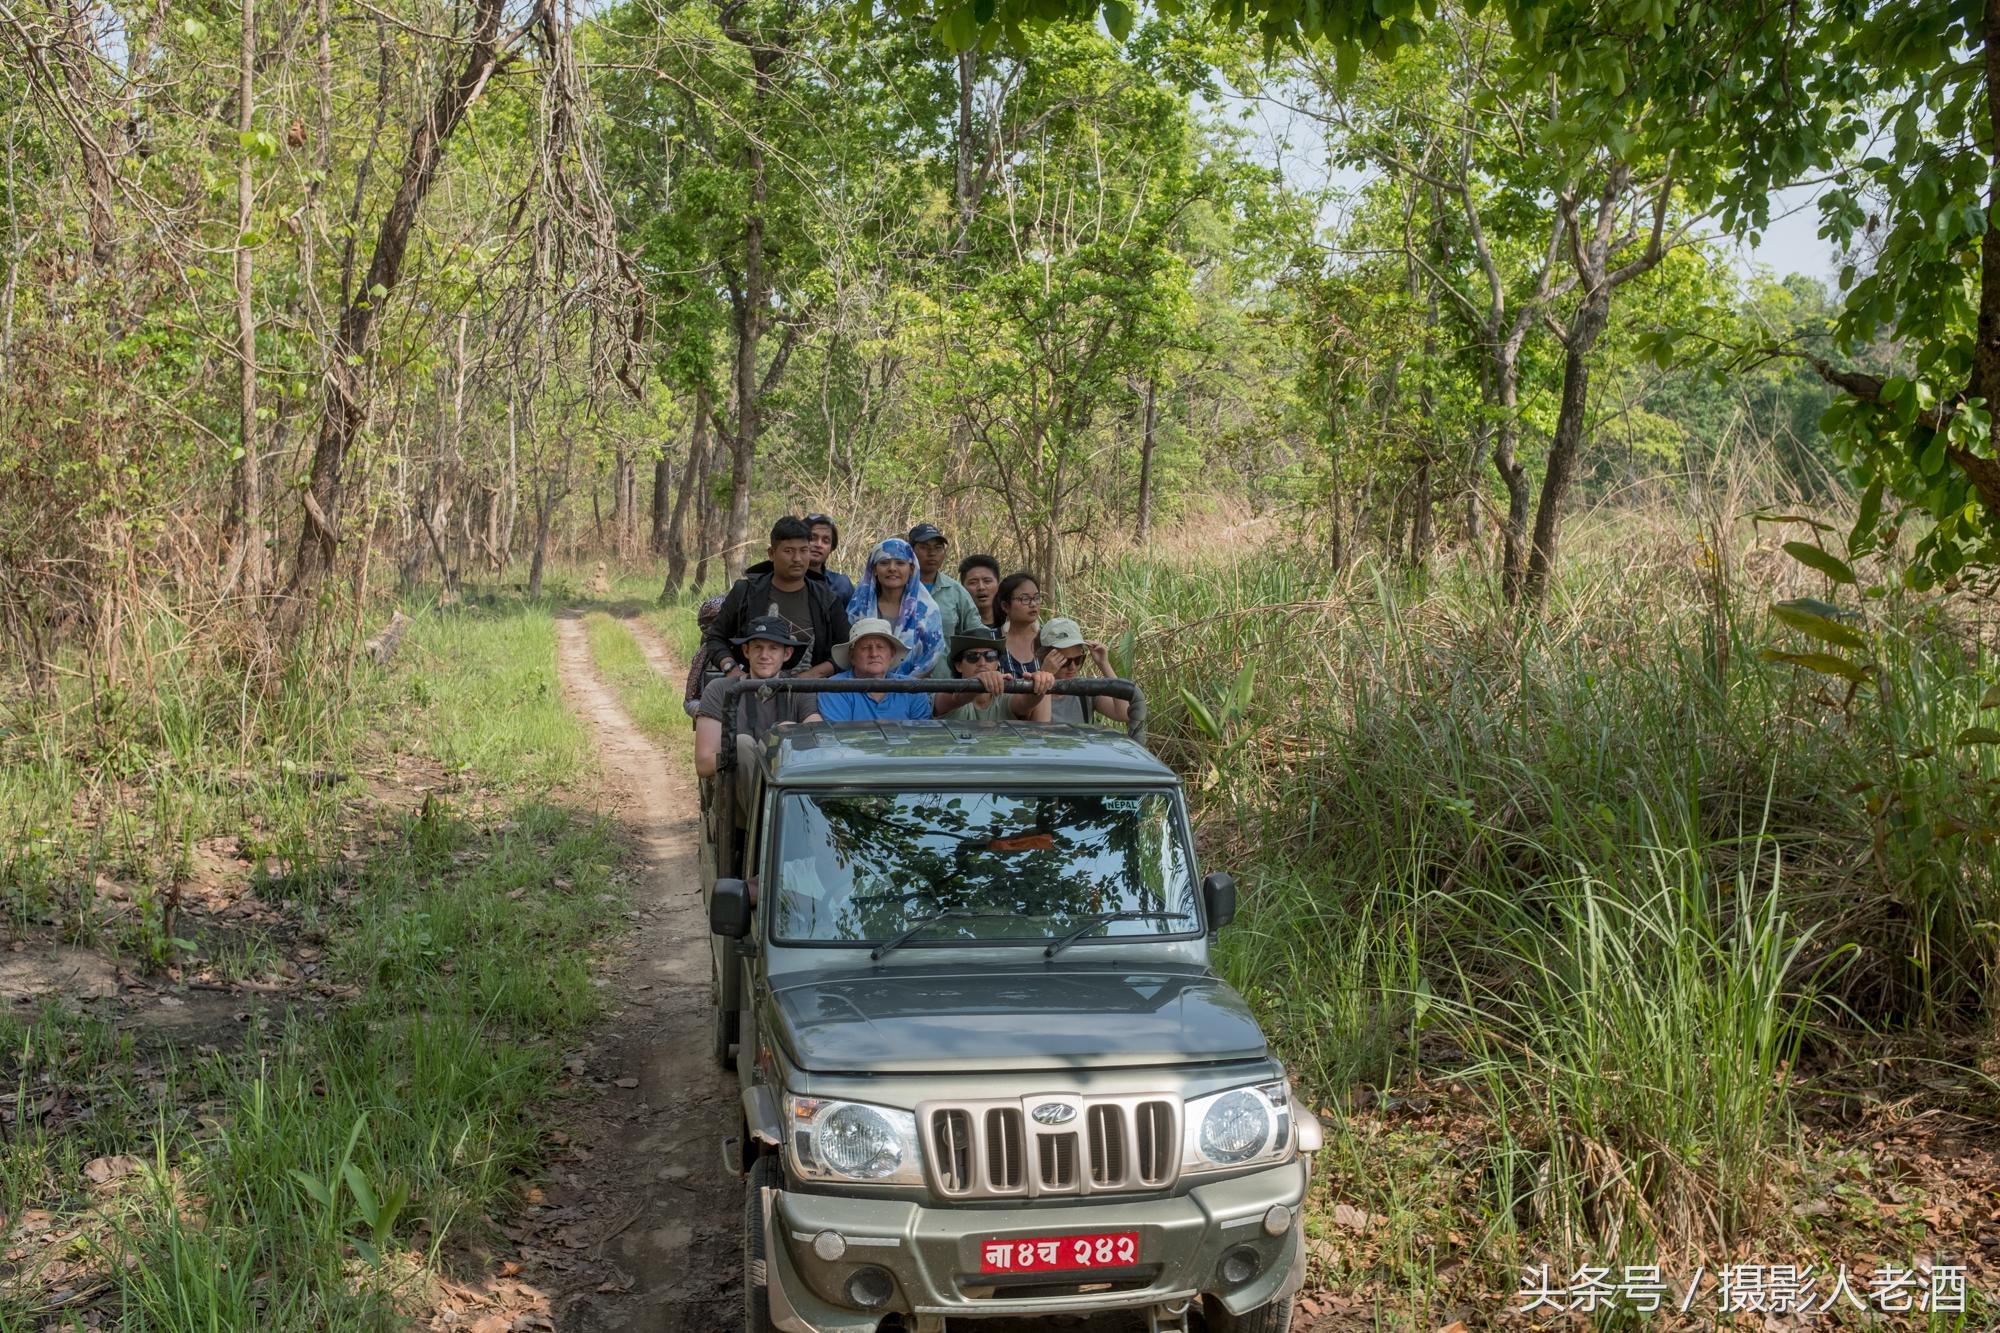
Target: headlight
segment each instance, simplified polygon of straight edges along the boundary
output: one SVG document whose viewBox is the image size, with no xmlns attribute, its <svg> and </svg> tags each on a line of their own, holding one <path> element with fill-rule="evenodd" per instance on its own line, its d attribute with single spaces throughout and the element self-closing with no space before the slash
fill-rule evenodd
<svg viewBox="0 0 2000 1333">
<path fill-rule="evenodd" d="M 803 1179 L 857 1181 L 888 1184 L 922 1184 L 915 1116 L 911 1112 L 858 1103 L 787 1095 L 788 1149 L 793 1172 Z"/>
<path fill-rule="evenodd" d="M 1289 1157 L 1293 1149 L 1288 1082 L 1282 1081 L 1230 1090 L 1186 1103 L 1184 1123 L 1183 1172 L 1198 1172 L 1280 1161 Z"/>
</svg>

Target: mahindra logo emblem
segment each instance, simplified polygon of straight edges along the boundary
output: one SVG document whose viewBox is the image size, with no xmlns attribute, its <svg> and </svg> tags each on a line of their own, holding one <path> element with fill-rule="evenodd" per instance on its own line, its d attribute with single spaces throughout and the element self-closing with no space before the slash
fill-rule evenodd
<svg viewBox="0 0 2000 1333">
<path fill-rule="evenodd" d="M 1034 1107 L 1030 1113 L 1033 1119 L 1041 1125 L 1050 1126 L 1065 1124 L 1075 1118 L 1076 1112 L 1074 1107 L 1064 1103 L 1050 1102 Z"/>
</svg>

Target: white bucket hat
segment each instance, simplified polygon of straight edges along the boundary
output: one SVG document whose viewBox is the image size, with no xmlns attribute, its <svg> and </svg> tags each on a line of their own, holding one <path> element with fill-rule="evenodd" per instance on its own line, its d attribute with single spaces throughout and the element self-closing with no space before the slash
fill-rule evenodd
<svg viewBox="0 0 2000 1333">
<path fill-rule="evenodd" d="M 884 638 L 893 645 L 895 655 L 889 664 L 892 669 L 910 650 L 897 635 L 892 625 L 885 619 L 872 617 L 853 622 L 847 642 L 831 646 L 831 654 L 834 662 L 842 671 L 851 669 L 851 647 L 863 638 L 874 637 Z"/>
</svg>

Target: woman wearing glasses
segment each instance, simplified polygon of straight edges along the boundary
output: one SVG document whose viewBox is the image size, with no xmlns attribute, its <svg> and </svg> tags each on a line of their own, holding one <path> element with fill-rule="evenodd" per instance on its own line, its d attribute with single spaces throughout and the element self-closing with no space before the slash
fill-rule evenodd
<svg viewBox="0 0 2000 1333">
<path fill-rule="evenodd" d="M 1008 677 L 1000 668 L 1001 647 L 995 640 L 979 635 L 960 635 L 950 639 L 950 661 L 956 677 L 978 684 L 977 693 L 940 693 L 932 698 L 936 716 L 954 721 L 991 723 L 1013 720 L 1047 722 L 1051 717 L 1051 699 L 1046 692 L 1054 679 L 1046 673 L 1035 673 L 1027 677 L 1035 687 L 1035 693 L 1010 695 L 1003 693 Z"/>
<path fill-rule="evenodd" d="M 994 601 L 1002 649 L 1001 670 L 1015 677 L 1027 677 L 1040 669 L 1038 641 L 1042 597 L 1038 581 L 1032 574 L 1023 571 L 1011 575 L 1001 581 Z"/>
</svg>

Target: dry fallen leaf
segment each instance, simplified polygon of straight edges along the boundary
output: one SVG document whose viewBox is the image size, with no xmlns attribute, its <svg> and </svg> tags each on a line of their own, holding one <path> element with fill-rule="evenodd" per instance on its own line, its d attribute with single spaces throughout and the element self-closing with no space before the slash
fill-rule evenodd
<svg viewBox="0 0 2000 1333">
<path fill-rule="evenodd" d="M 1333 1210 L 1332 1218 L 1336 1225 L 1357 1232 L 1365 1232 L 1369 1227 L 1369 1217 L 1366 1212 L 1344 1203 L 1337 1203 Z"/>
<path fill-rule="evenodd" d="M 103 1185 L 140 1170 L 143 1164 L 138 1158 L 127 1155 L 116 1155 L 96 1158 L 86 1163 L 82 1169 L 85 1176 L 92 1184 Z"/>
</svg>

